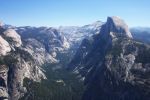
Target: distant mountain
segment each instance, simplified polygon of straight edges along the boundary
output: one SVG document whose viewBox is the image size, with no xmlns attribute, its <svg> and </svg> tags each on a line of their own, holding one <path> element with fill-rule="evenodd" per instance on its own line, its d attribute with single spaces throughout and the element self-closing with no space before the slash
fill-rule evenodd
<svg viewBox="0 0 150 100">
<path fill-rule="evenodd" d="M 141 32 L 145 31 L 150 32 L 150 27 L 135 27 L 131 28 L 132 31 L 136 31 Z"/>
<path fill-rule="evenodd" d="M 150 28 L 138 27 L 134 28 L 132 28 L 130 29 L 132 33 L 134 39 L 135 38 L 137 40 L 150 44 Z"/>
<path fill-rule="evenodd" d="M 60 26 L 58 29 L 58 30 L 67 37 L 70 42 L 75 43 L 79 42 L 80 43 L 84 38 L 92 36 L 93 34 L 97 34 L 97 33 L 101 28 L 101 27 L 104 23 L 100 21 L 97 21 L 93 23 L 88 25 L 80 26 L 82 27 L 76 26 L 65 26 L 67 27 L 63 26 Z"/>
<path fill-rule="evenodd" d="M 94 35 L 88 39 L 84 39 L 81 44 L 74 57 L 70 63 L 68 67 L 68 69 L 72 70 L 75 73 L 82 79 L 84 80 L 85 86 L 86 87 L 82 100 L 149 100 L 150 96 L 149 87 L 150 83 L 149 79 L 150 77 L 150 73 L 149 75 L 150 70 L 149 65 L 150 67 L 150 45 L 145 44 L 141 42 L 134 40 L 128 28 L 128 27 L 123 20 L 118 17 L 108 17 L 107 22 L 103 25 L 101 27 L 101 31 L 100 29 L 99 34 Z"/>
</svg>

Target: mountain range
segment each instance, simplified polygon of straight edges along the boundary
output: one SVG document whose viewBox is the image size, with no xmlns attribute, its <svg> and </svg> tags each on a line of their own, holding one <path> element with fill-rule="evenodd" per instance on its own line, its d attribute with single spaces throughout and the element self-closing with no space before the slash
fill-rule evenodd
<svg viewBox="0 0 150 100">
<path fill-rule="evenodd" d="M 17 27 L 10 25 L 4 25 L 0 22 L 0 100 L 60 100 L 149 100 L 150 96 L 149 87 L 150 83 L 149 79 L 150 77 L 149 73 L 150 69 L 150 28 L 140 28 L 138 27 L 129 29 L 126 23 L 119 17 L 114 16 L 112 17 L 108 17 L 106 22 L 97 21 L 91 24 L 82 26 L 61 26 L 57 28 L 49 27 L 30 27 L 32 26 Z M 41 92 L 44 91 L 44 94 Z"/>
</svg>

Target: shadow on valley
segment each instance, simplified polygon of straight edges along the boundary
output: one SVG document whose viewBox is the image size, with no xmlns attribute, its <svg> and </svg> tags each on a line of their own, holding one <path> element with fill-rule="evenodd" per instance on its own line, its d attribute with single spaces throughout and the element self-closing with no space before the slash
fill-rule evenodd
<svg viewBox="0 0 150 100">
<path fill-rule="evenodd" d="M 19 100 L 81 100 L 81 98 L 83 91 L 83 85 L 82 81 L 81 81 L 77 78 L 75 74 L 72 73 L 67 71 L 60 66 L 61 65 L 55 64 L 46 64 L 45 66 L 44 64 L 45 73 L 47 77 L 47 80 L 43 80 L 40 82 L 35 82 L 26 78 L 24 80 L 24 85 L 27 89 L 28 92 L 26 93 L 24 97 Z"/>
</svg>

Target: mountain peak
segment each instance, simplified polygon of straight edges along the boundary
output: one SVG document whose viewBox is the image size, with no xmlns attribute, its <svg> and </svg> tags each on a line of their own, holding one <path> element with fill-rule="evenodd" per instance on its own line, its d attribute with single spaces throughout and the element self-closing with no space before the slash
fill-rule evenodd
<svg viewBox="0 0 150 100">
<path fill-rule="evenodd" d="M 113 17 L 108 17 L 107 20 L 106 25 L 109 31 L 115 33 L 115 36 L 123 36 L 127 37 L 132 38 L 132 36 L 129 30 L 128 25 L 124 22 L 125 21 L 120 18 L 121 17 L 115 16 L 111 16 Z"/>
<path fill-rule="evenodd" d="M 103 23 L 103 22 L 99 20 L 97 21 L 96 21 L 89 25 L 102 25 Z"/>
<path fill-rule="evenodd" d="M 110 22 L 117 26 L 124 25 L 125 23 L 124 22 L 120 17 L 116 16 L 111 16 L 113 17 L 107 17 L 107 22 Z"/>
</svg>

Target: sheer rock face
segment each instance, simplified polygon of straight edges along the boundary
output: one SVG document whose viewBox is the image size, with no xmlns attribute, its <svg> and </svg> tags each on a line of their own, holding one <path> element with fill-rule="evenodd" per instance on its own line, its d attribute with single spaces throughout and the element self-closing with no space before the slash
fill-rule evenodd
<svg viewBox="0 0 150 100">
<path fill-rule="evenodd" d="M 21 36 L 24 41 L 25 47 L 26 50 L 32 54 L 35 59 L 40 65 L 46 62 L 51 63 L 57 63 L 59 61 L 58 54 L 61 53 L 61 54 L 67 51 L 70 47 L 70 45 L 67 39 L 57 30 L 53 28 L 43 27 L 18 27 L 16 30 Z M 36 44 L 38 45 L 35 45 Z"/>
<path fill-rule="evenodd" d="M 6 38 L 7 41 L 8 39 L 8 42 L 12 42 L 10 43 L 16 47 L 20 47 L 22 43 L 20 35 L 13 29 L 7 29 L 7 30 L 3 32 L 3 33 Z"/>
<path fill-rule="evenodd" d="M 127 37 L 132 38 L 132 36 L 126 23 L 121 19 L 118 17 L 114 16 L 112 17 L 108 17 L 107 20 L 106 24 L 107 30 L 108 31 L 113 33 L 111 35 L 113 36 L 120 37 L 124 36 L 122 37 Z"/>
<path fill-rule="evenodd" d="M 109 17 L 107 21 L 102 27 L 99 33 L 99 34 L 92 36 L 93 40 L 88 40 L 88 42 L 83 41 L 73 60 L 71 61 L 70 66 L 73 71 L 78 73 L 84 80 L 86 87 L 82 100 L 141 100 L 141 99 L 145 100 L 149 100 L 150 96 L 149 88 L 150 82 L 149 80 L 150 76 L 149 72 L 150 70 L 150 46 L 133 40 L 131 35 L 127 26 L 120 18 L 116 17 Z M 81 48 L 85 46 L 85 49 Z M 79 58 L 82 61 L 78 61 Z M 72 68 L 72 65 L 76 65 L 74 66 Z"/>
<path fill-rule="evenodd" d="M 10 45 L 9 44 L 6 40 L 1 37 L 3 36 L 0 36 L 0 55 L 5 55 L 9 52 L 11 51 Z"/>
</svg>

